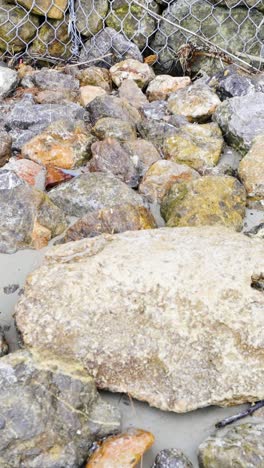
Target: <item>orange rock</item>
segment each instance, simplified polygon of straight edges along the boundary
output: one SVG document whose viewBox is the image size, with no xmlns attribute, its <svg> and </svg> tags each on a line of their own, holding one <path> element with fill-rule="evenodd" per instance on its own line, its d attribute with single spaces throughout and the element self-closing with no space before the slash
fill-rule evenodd
<svg viewBox="0 0 264 468">
<path fill-rule="evenodd" d="M 95 452 L 88 461 L 85 468 L 133 468 L 138 464 L 144 452 L 152 446 L 154 442 L 154 437 L 152 433 L 138 429 L 134 429 L 125 433 L 107 438 Z"/>
<path fill-rule="evenodd" d="M 98 86 L 87 85 L 85 86 L 80 87 L 80 104 L 85 107 L 86 106 L 93 100 L 97 97 L 100 96 L 105 95 L 107 94 L 105 90 Z"/>
<path fill-rule="evenodd" d="M 60 183 L 71 179 L 73 177 L 69 174 L 64 173 L 61 169 L 60 169 L 51 165 L 49 165 L 45 168 L 47 169 L 46 178 L 46 183 L 45 181 L 46 188 L 50 188 Z"/>
<path fill-rule="evenodd" d="M 51 231 L 47 228 L 43 226 L 37 221 L 35 220 L 31 237 L 32 237 L 32 247 L 36 249 L 40 249 L 48 245 L 48 243 L 51 238 Z"/>
</svg>

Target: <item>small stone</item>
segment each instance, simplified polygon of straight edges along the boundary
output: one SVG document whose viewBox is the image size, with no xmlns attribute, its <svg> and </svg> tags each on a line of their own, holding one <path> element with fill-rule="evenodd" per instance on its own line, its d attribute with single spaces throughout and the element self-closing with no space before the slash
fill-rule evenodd
<svg viewBox="0 0 264 468">
<path fill-rule="evenodd" d="M 141 117 L 138 111 L 125 100 L 118 98 L 114 96 L 105 95 L 96 98 L 86 106 L 88 112 L 90 116 L 90 120 L 93 125 L 100 119 L 105 117 L 109 117 L 123 120 L 124 122 L 128 122 L 134 125 L 140 121 Z"/>
<path fill-rule="evenodd" d="M 65 172 L 57 167 L 55 167 L 51 165 L 47 165 L 46 168 L 46 176 L 45 185 L 47 189 L 51 188 L 59 184 L 68 180 L 71 180 L 73 176 Z"/>
<path fill-rule="evenodd" d="M 118 63 L 110 68 L 110 72 L 113 82 L 119 87 L 124 80 L 130 79 L 135 81 L 138 85 L 141 88 L 147 85 L 151 80 L 155 78 L 155 74 L 149 65 L 145 63 L 142 63 L 137 60 L 132 59 L 128 59 Z"/>
<path fill-rule="evenodd" d="M 135 127 L 128 122 L 116 118 L 106 117 L 98 120 L 95 125 L 92 129 L 92 131 L 99 139 L 103 139 L 108 137 L 115 138 L 121 141 L 124 141 L 132 139 L 136 139 L 137 136 Z"/>
<path fill-rule="evenodd" d="M 188 86 L 191 84 L 191 79 L 188 77 L 173 77 L 169 75 L 158 75 L 150 82 L 146 91 L 147 96 L 150 102 L 158 100 L 166 100 L 170 94 Z"/>
<path fill-rule="evenodd" d="M 221 131 L 217 124 L 213 123 L 203 124 L 204 125 L 191 124 L 181 127 L 177 133 L 166 138 L 163 148 L 166 158 L 171 159 L 175 162 L 186 164 L 202 173 L 207 169 L 215 166 L 219 160 L 224 142 Z"/>
<path fill-rule="evenodd" d="M 191 122 L 205 122 L 209 120 L 221 102 L 216 93 L 207 85 L 195 84 L 185 88 L 181 89 L 171 95 L 168 100 L 168 109 L 174 114 L 179 114 L 185 116 Z"/>
<path fill-rule="evenodd" d="M 4 165 L 8 161 L 11 156 L 12 140 L 11 136 L 6 132 L 4 130 L 0 130 L 0 167 Z"/>
<path fill-rule="evenodd" d="M 37 248 L 41 243 L 41 247 L 47 244 L 49 239 L 62 233 L 66 227 L 65 219 L 62 211 L 49 199 L 48 195 L 32 187 L 19 178 L 15 172 L 6 170 L 0 171 L 0 252 L 5 253 L 12 253 L 20 249 L 27 248 Z"/>
<path fill-rule="evenodd" d="M 37 71 L 33 74 L 33 78 L 35 85 L 41 89 L 58 90 L 65 89 L 73 91 L 79 91 L 79 81 L 74 78 L 73 76 L 53 70 L 45 68 L 43 68 L 39 71 Z"/>
<path fill-rule="evenodd" d="M 142 54 L 136 44 L 129 40 L 121 33 L 119 33 L 114 29 L 110 27 L 104 27 L 101 31 L 85 43 L 80 55 L 80 61 L 84 62 L 88 60 L 93 60 L 93 64 L 99 67 L 111 67 L 113 64 L 118 63 L 122 60 L 130 58 L 143 62 Z"/>
<path fill-rule="evenodd" d="M 86 468 L 107 467 L 117 468 L 126 467 L 135 467 L 140 461 L 143 455 L 154 443 L 154 437 L 152 433 L 138 429 L 133 428 L 126 432 L 118 435 L 107 438 L 93 454 L 86 464 Z"/>
<path fill-rule="evenodd" d="M 151 141 L 155 146 L 155 147 L 163 152 L 163 148 L 166 138 L 177 133 L 177 128 L 173 125 L 165 121 L 161 121 L 144 118 L 138 123 L 137 128 L 142 138 Z"/>
<path fill-rule="evenodd" d="M 250 76 L 241 75 L 232 69 L 228 68 L 221 71 L 211 78 L 208 84 L 215 89 L 222 99 L 230 98 L 236 96 L 241 96 L 252 93 L 256 92 L 256 86 Z"/>
<path fill-rule="evenodd" d="M 161 451 L 160 451 L 156 457 L 153 466 L 152 464 L 152 468 L 193 468 L 193 464 L 190 461 L 181 450 L 175 449 L 165 449 Z"/>
<path fill-rule="evenodd" d="M 239 176 L 246 189 L 249 199 L 250 207 L 255 202 L 264 207 L 264 134 L 256 137 L 253 142 L 251 148 L 245 157 L 240 162 L 238 170 Z"/>
<path fill-rule="evenodd" d="M 119 94 L 120 98 L 126 99 L 129 103 L 129 104 L 138 109 L 139 109 L 143 106 L 148 102 L 146 97 L 141 90 L 134 80 L 128 79 L 122 82 L 119 88 Z"/>
<path fill-rule="evenodd" d="M 138 177 L 136 168 L 131 159 L 128 153 L 115 138 L 107 138 L 102 141 L 96 142 L 92 145 L 92 158 L 88 165 L 90 172 L 100 172 L 111 173 L 131 187 L 136 187 L 138 184 Z"/>
<path fill-rule="evenodd" d="M 3 332 L 0 331 L 0 357 L 2 357 L 7 354 L 8 354 L 9 348 L 4 336 Z M 0 430 L 2 429 L 1 426 L 1 422 L 0 425 Z"/>
<path fill-rule="evenodd" d="M 111 92 L 112 88 L 112 82 L 110 73 L 108 69 L 93 66 L 80 70 L 75 71 L 75 77 L 79 80 L 81 88 L 88 85 L 95 86 L 99 87 L 103 89 L 107 92 Z"/>
<path fill-rule="evenodd" d="M 18 177 L 37 189 L 41 190 L 45 190 L 45 184 L 46 168 L 30 160 L 14 157 L 12 157 L 9 161 L 3 168 L 4 169 L 14 171 Z"/>
<path fill-rule="evenodd" d="M 232 428 L 226 433 L 219 433 L 206 439 L 199 447 L 199 467 L 204 468 L 233 467 L 238 466 L 242 468 L 257 467 L 261 467 L 264 462 L 264 423 L 254 424 L 247 423 L 239 425 Z"/>
<path fill-rule="evenodd" d="M 126 203 L 136 206 L 145 206 L 142 197 L 124 183 L 111 175 L 97 172 L 98 173 L 91 173 L 83 174 L 66 183 L 60 185 L 49 192 L 50 199 L 67 214 L 71 216 L 81 217 L 91 212 L 99 210 L 104 208 L 108 208 Z"/>
<path fill-rule="evenodd" d="M 220 125 L 223 134 L 227 143 L 239 151 L 244 155 L 249 151 L 255 137 L 264 133 L 264 93 L 260 92 L 257 92 L 253 94 L 248 94 L 243 96 L 231 98 L 223 102 L 219 105 L 213 119 Z"/>
<path fill-rule="evenodd" d="M 167 120 L 167 119 L 170 114 L 167 107 L 167 102 L 162 100 L 158 100 L 160 101 L 154 101 L 150 103 L 145 104 L 141 109 L 141 113 L 144 117 L 148 119 L 159 120 Z M 188 122 L 187 120 L 186 123 Z"/>
<path fill-rule="evenodd" d="M 59 243 L 79 240 L 84 238 L 93 237 L 105 233 L 113 234 L 128 231 L 147 229 L 152 229 L 156 228 L 156 223 L 151 213 L 144 206 L 134 206 L 126 203 L 119 206 L 114 206 L 110 208 L 105 208 L 88 214 L 84 216 L 67 229 L 63 238 Z"/>
<path fill-rule="evenodd" d="M 36 136 L 22 147 L 22 156 L 44 165 L 51 165 L 60 167 L 66 169 L 71 169 L 80 166 L 91 157 L 91 145 L 95 139 L 87 130 L 84 123 L 80 121 L 73 122 L 62 120 L 51 125 L 42 133 Z"/>
<path fill-rule="evenodd" d="M 94 382 L 81 365 L 56 359 L 53 355 L 40 356 L 37 352 L 32 355 L 26 351 L 17 351 L 2 358 L 0 362 L 0 379 L 1 383 L 0 396 L 1 464 L 6 467 L 19 468 L 24 464 L 27 468 L 40 467 L 44 468 L 65 467 L 80 467 L 86 462 L 89 453 L 89 449 L 97 438 L 104 437 L 118 430 L 120 426 L 120 416 L 118 410 L 111 406 L 100 397 L 96 389 Z"/>
<path fill-rule="evenodd" d="M 76 91 L 69 90 L 65 89 L 62 89 L 58 90 L 44 90 L 37 93 L 34 99 L 36 103 L 41 104 L 66 104 L 72 102 L 76 102 L 78 101 L 79 93 Z"/>
<path fill-rule="evenodd" d="M 102 96 L 106 94 L 107 94 L 105 90 L 98 86 L 88 85 L 84 86 L 80 86 L 80 104 L 84 107 L 85 107 L 98 96 Z"/>
<path fill-rule="evenodd" d="M 159 153 L 153 144 L 149 141 L 142 139 L 138 138 L 135 140 L 125 141 L 123 144 L 123 148 L 128 152 L 133 163 L 137 171 L 139 177 L 143 176 L 152 164 L 161 159 L 161 157 Z"/>
<path fill-rule="evenodd" d="M 161 208 L 161 213 L 168 227 L 198 226 L 211 225 L 223 225 L 234 229 L 240 231 L 242 228 L 246 205 L 246 196 L 244 188 L 236 179 L 229 176 L 205 176 L 191 181 L 174 184 L 162 201 Z"/>
<path fill-rule="evenodd" d="M 0 66 L 0 99 L 2 99 L 8 96 L 12 93 L 16 87 L 19 81 L 18 75 L 16 71 L 11 69 L 7 67 Z"/>
<path fill-rule="evenodd" d="M 199 174 L 188 166 L 179 164 L 169 160 L 160 160 L 155 163 L 149 168 L 140 184 L 139 188 L 139 192 L 151 203 L 160 203 L 165 195 L 171 187 L 175 182 L 181 182 L 190 181 L 199 177 Z"/>
</svg>

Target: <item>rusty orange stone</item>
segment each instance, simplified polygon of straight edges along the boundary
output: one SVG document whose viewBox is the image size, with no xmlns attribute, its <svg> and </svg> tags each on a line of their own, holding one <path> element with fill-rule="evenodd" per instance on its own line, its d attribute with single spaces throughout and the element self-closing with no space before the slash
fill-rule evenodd
<svg viewBox="0 0 264 468">
<path fill-rule="evenodd" d="M 45 181 L 46 188 L 50 188 L 59 184 L 65 181 L 70 180 L 73 176 L 64 172 L 59 168 L 55 167 L 51 165 L 49 165 L 45 167 L 47 171 L 46 174 L 46 183 Z"/>
<path fill-rule="evenodd" d="M 139 463 L 145 451 L 149 449 L 154 444 L 154 436 L 152 433 L 139 429 L 133 429 L 121 434 L 107 438 L 95 452 L 88 461 L 85 468 L 133 468 Z"/>
</svg>

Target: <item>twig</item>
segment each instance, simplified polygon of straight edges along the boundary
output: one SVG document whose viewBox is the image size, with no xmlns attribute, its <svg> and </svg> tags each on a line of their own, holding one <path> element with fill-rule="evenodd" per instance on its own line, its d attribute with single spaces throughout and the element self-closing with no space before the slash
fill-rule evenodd
<svg viewBox="0 0 264 468">
<path fill-rule="evenodd" d="M 215 426 L 217 429 L 224 428 L 224 427 L 233 423 L 252 414 L 257 410 L 262 407 L 264 407 L 264 400 L 261 400 L 248 408 L 248 409 L 230 417 L 224 419 L 215 424 Z"/>
<path fill-rule="evenodd" d="M 100 57 L 95 58 L 84 62 L 75 62 L 77 63 L 67 65 L 67 67 L 72 67 L 82 65 L 84 65 L 101 60 L 105 58 L 114 55 L 111 53 L 109 53 Z"/>
<path fill-rule="evenodd" d="M 137 5 L 143 9 L 148 12 L 148 14 L 158 20 L 167 22 L 169 24 L 176 28 L 197 38 L 201 41 L 210 46 L 220 51 L 226 55 L 232 57 L 233 60 L 241 63 L 247 67 L 257 72 L 259 72 L 259 70 L 234 54 L 230 52 L 215 44 L 208 39 L 184 27 L 177 23 L 177 24 L 171 21 L 167 18 L 160 15 L 152 11 L 146 6 L 136 0 L 133 0 L 133 3 Z"/>
</svg>

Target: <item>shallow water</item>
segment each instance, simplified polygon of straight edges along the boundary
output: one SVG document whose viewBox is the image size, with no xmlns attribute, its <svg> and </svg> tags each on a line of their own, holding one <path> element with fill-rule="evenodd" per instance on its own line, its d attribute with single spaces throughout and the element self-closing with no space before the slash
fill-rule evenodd
<svg viewBox="0 0 264 468">
<path fill-rule="evenodd" d="M 242 407 L 224 408 L 211 407 L 183 414 L 164 412 L 150 407 L 145 403 L 134 401 L 130 401 L 128 397 L 124 395 L 102 392 L 103 396 L 113 404 L 118 405 L 122 413 L 123 429 L 133 426 L 152 431 L 155 436 L 155 443 L 151 450 L 144 456 L 142 468 L 150 468 L 158 451 L 164 448 L 181 448 L 191 460 L 196 468 L 198 467 L 197 454 L 198 446 L 204 439 L 215 431 L 214 425 L 218 421 L 232 414 L 236 414 Z M 0 326 L 4 331 L 11 351 L 17 349 L 18 345 L 17 336 L 12 315 L 17 301 L 24 285 L 27 275 L 39 266 L 47 248 L 39 251 L 29 250 L 20 251 L 11 255 L 0 254 Z M 245 230 L 249 230 L 252 226 L 264 221 L 264 212 L 248 211 L 245 223 Z"/>
</svg>

